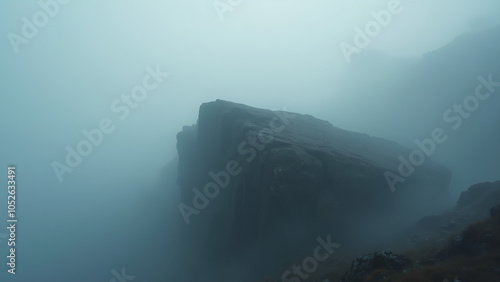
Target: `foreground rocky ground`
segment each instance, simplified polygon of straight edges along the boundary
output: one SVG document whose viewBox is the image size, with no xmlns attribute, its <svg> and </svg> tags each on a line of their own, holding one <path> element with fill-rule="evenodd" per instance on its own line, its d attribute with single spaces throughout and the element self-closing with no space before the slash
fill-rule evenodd
<svg viewBox="0 0 500 282">
<path fill-rule="evenodd" d="M 350 264 L 348 254 L 340 254 L 334 259 L 328 261 L 315 272 L 304 279 L 297 275 L 288 275 L 288 280 L 267 278 L 258 282 L 290 282 L 307 281 L 332 282 L 336 281 L 349 282 L 360 282 L 367 281 L 378 282 L 387 281 L 398 282 L 425 281 L 496 282 L 500 281 L 500 181 L 493 183 L 482 183 L 471 186 L 467 191 L 463 192 L 454 209 L 442 215 L 425 217 L 414 226 L 403 233 L 400 240 L 391 245 L 395 251 L 385 250 L 377 251 L 354 258 Z"/>
</svg>

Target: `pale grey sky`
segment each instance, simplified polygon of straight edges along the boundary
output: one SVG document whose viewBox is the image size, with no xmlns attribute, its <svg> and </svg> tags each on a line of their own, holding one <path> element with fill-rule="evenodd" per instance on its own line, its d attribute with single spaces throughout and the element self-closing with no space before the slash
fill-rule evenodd
<svg viewBox="0 0 500 282">
<path fill-rule="evenodd" d="M 64 155 L 64 146 L 79 141 L 81 129 L 94 127 L 101 118 L 111 115 L 110 108 L 111 102 L 141 81 L 146 67 L 158 65 L 171 74 L 110 137 L 110 151 L 119 144 L 130 149 L 130 154 L 162 156 L 153 163 L 157 166 L 175 155 L 175 135 L 184 125 L 194 123 L 200 103 L 220 99 L 224 99 L 265 108 L 287 109 L 328 119 L 327 111 L 334 111 L 337 116 L 352 117 L 349 106 L 342 103 L 344 94 L 337 91 L 342 73 L 350 67 L 340 48 L 341 42 L 353 43 L 356 26 L 363 29 L 373 18 L 372 11 L 379 12 L 395 1 L 263 1 L 243 1 L 220 18 L 211 1 L 72 1 L 59 7 L 54 16 L 25 44 L 19 44 L 17 55 L 7 34 L 22 35 L 23 17 L 33 20 L 33 15 L 42 10 L 37 1 L 0 2 L 1 33 L 4 37 L 0 44 L 2 68 L 0 125 L 14 137 L 5 141 L 10 149 L 1 153 L 12 159 L 22 158 L 23 147 L 18 146 L 19 140 L 37 140 L 28 147 L 50 160 Z M 400 10 L 363 51 L 377 50 L 398 56 L 419 56 L 442 46 L 468 30 L 499 24 L 500 2 L 490 0 L 470 1 L 420 1 L 399 1 Z M 331 122 L 348 129 L 359 130 L 359 126 L 344 119 L 341 123 Z M 143 146 L 145 139 L 151 145 L 150 149 Z M 36 146 L 43 141 L 43 150 Z"/>
</svg>

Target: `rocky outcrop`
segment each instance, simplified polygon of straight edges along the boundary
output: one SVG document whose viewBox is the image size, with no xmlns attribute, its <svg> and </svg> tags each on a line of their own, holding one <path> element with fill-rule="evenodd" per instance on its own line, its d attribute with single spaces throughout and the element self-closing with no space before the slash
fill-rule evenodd
<svg viewBox="0 0 500 282">
<path fill-rule="evenodd" d="M 494 206 L 500 204 L 500 180 L 495 182 L 490 182 L 480 183 L 470 186 L 466 191 L 462 192 L 457 203 L 457 210 L 467 210 L 471 213 L 481 217 L 488 217 L 489 209 Z"/>
<path fill-rule="evenodd" d="M 412 261 L 401 255 L 394 255 L 388 252 L 377 252 L 354 259 L 350 268 L 343 277 L 342 282 L 369 281 L 487 281 L 497 281 L 500 274 L 500 219 L 497 214 L 486 220 L 469 225 L 435 248 L 425 247 L 421 249 L 411 249 L 407 253 L 412 255 Z"/>
<path fill-rule="evenodd" d="M 431 215 L 421 218 L 410 231 L 411 235 L 407 236 L 412 238 L 412 244 L 417 245 L 441 245 L 447 237 L 459 232 L 467 226 L 473 223 L 484 220 L 490 216 L 500 213 L 500 181 L 488 182 L 478 183 L 471 186 L 466 190 L 462 192 L 456 205 L 453 209 L 438 215 Z"/>
<path fill-rule="evenodd" d="M 346 282 L 355 281 L 430 281 L 434 279 L 442 281 L 498 281 L 500 256 L 500 205 L 496 205 L 490 208 L 491 203 L 500 201 L 497 194 L 499 182 L 491 183 L 487 182 L 473 185 L 463 192 L 454 210 L 446 214 L 425 217 L 417 223 L 416 229 L 425 234 L 428 239 L 421 249 L 415 248 L 410 249 L 408 253 L 413 255 L 415 259 L 411 265 L 405 257 L 385 252 L 377 252 L 354 259 L 350 269 L 344 276 L 342 281 Z M 485 214 L 486 210 L 490 210 L 490 218 Z M 450 277 L 460 277 L 460 279 L 451 279 Z"/>
<path fill-rule="evenodd" d="M 410 265 L 411 260 L 401 255 L 394 254 L 389 251 L 378 251 L 373 253 L 356 258 L 352 263 L 351 269 L 343 276 L 342 282 L 344 282 L 383 281 L 390 275 L 395 273 L 404 271 Z"/>
<path fill-rule="evenodd" d="M 490 249 L 493 242 L 493 233 L 485 231 L 486 232 L 479 232 L 470 228 L 466 228 L 461 232 L 453 237 L 447 247 L 444 251 L 445 257 L 451 257 L 459 255 L 464 255 L 471 256 L 483 254 L 487 252 Z"/>
<path fill-rule="evenodd" d="M 222 258 L 255 251 L 263 259 L 289 258 L 314 248 L 306 243 L 315 243 L 315 237 L 330 234 L 334 240 L 348 241 L 352 235 L 369 232 L 369 228 L 361 225 L 361 220 L 374 217 L 389 218 L 396 207 L 403 207 L 412 200 L 427 199 L 426 204 L 429 208 L 435 200 L 437 204 L 446 193 L 451 175 L 447 169 L 428 160 L 414 169 L 413 173 L 398 183 L 395 191 L 391 191 L 386 178 L 388 172 L 399 176 L 398 167 L 402 167 L 401 158 L 408 160 L 411 151 L 387 140 L 336 128 L 327 122 L 307 115 L 259 109 L 225 101 L 219 100 L 201 105 L 197 125 L 184 127 L 178 134 L 178 183 L 181 188 L 182 200 L 179 209 L 186 223 L 186 237 L 210 253 L 212 258 Z"/>
</svg>

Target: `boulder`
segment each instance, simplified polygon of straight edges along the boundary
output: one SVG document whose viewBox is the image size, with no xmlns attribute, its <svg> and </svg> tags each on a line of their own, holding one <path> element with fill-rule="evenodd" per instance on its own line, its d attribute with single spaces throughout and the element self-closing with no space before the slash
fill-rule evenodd
<svg viewBox="0 0 500 282">
<path fill-rule="evenodd" d="M 412 151 L 391 141 L 337 128 L 327 122 L 310 116 L 287 112 L 265 110 L 225 101 L 219 100 L 201 105 L 197 125 L 184 127 L 177 135 L 178 163 L 178 182 L 182 195 L 182 203 L 178 206 L 186 224 L 186 238 L 190 245 L 204 250 L 212 260 L 223 259 L 250 253 L 259 258 L 264 265 L 267 259 L 275 265 L 282 261 L 285 268 L 291 260 L 312 251 L 317 243 L 315 239 L 320 236 L 329 236 L 343 244 L 360 236 L 370 236 L 371 231 L 381 229 L 381 225 L 366 226 L 367 220 L 374 218 L 387 219 L 412 205 L 421 205 L 424 200 L 426 207 L 431 210 L 434 202 L 437 207 L 446 195 L 451 176 L 449 170 L 429 160 L 415 169 L 414 173 L 398 185 L 395 191 L 390 190 L 386 177 L 387 172 L 398 174 L 399 156 L 407 157 Z"/>
</svg>

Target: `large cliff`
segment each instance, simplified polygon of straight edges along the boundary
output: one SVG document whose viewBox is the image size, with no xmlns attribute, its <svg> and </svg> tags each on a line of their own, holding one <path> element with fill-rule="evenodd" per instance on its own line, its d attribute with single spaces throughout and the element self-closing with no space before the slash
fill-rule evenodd
<svg viewBox="0 0 500 282">
<path fill-rule="evenodd" d="M 331 124 L 308 115 L 260 109 L 220 100 L 201 105 L 197 125 L 184 127 L 177 135 L 179 160 L 177 181 L 181 188 L 182 200 L 179 209 L 186 223 L 185 237 L 193 247 L 202 249 L 213 258 L 228 258 L 248 253 L 257 254 L 259 258 L 289 258 L 298 253 L 311 249 L 308 243 L 314 244 L 318 236 L 330 236 L 341 243 L 347 243 L 356 234 L 370 232 L 369 219 L 387 219 L 387 223 L 411 207 L 410 203 L 425 204 L 430 209 L 446 196 L 451 174 L 449 170 L 432 162 L 423 154 L 423 164 L 413 165 L 400 159 L 409 160 L 412 151 L 390 141 L 333 127 Z M 405 176 L 401 175 L 402 170 L 410 173 Z"/>
</svg>

